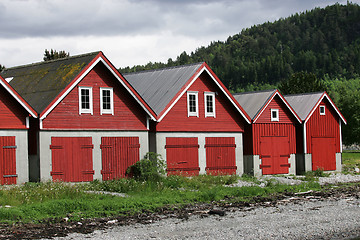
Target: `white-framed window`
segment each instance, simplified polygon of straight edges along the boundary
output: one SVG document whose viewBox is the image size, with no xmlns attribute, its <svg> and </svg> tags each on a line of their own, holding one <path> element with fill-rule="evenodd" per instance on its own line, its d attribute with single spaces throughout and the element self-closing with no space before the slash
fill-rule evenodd
<svg viewBox="0 0 360 240">
<path fill-rule="evenodd" d="M 102 88 L 101 86 L 100 91 L 100 114 L 114 114 L 113 93 L 113 88 Z"/>
<path fill-rule="evenodd" d="M 271 121 L 279 121 L 279 109 L 271 109 Z"/>
<path fill-rule="evenodd" d="M 205 92 L 204 95 L 204 99 L 205 113 L 205 117 L 215 117 L 215 93 L 213 92 Z"/>
<path fill-rule="evenodd" d="M 92 87 L 79 87 L 79 114 L 90 113 L 92 116 L 93 112 L 93 102 Z"/>
<path fill-rule="evenodd" d="M 199 117 L 198 108 L 198 92 L 189 92 L 191 91 L 187 92 L 187 101 L 188 117 L 193 116 Z"/>
<path fill-rule="evenodd" d="M 320 115 L 325 115 L 325 106 L 323 105 L 322 104 L 319 108 Z"/>
</svg>

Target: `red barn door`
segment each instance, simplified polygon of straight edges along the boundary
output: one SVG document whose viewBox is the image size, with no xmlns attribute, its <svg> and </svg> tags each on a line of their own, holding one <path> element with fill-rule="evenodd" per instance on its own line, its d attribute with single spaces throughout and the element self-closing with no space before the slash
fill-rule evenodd
<svg viewBox="0 0 360 240">
<path fill-rule="evenodd" d="M 136 163 L 139 159 L 139 150 L 140 146 L 139 141 L 139 137 L 102 137 L 101 139 L 102 161 L 102 172 L 103 180 L 107 180 L 120 178 L 125 177 L 125 174 L 128 167 Z"/>
<path fill-rule="evenodd" d="M 205 144 L 206 152 L 206 166 L 207 174 L 211 174 L 215 175 L 222 174 L 236 174 L 236 172 L 235 149 L 236 146 L 234 137 L 205 137 L 206 146 Z"/>
<path fill-rule="evenodd" d="M 335 138 L 329 137 L 312 137 L 312 170 L 314 171 L 318 169 L 323 169 L 321 170 L 327 171 L 336 170 L 336 142 Z"/>
<path fill-rule="evenodd" d="M 260 158 L 262 159 L 262 163 L 260 166 L 263 175 L 274 174 L 285 174 L 289 173 L 289 169 L 290 165 L 288 162 L 288 158 L 290 157 L 289 144 L 289 138 L 285 136 L 262 136 L 260 142 Z"/>
<path fill-rule="evenodd" d="M 94 172 L 93 167 L 92 152 L 93 146 L 91 137 L 52 137 L 51 139 L 52 143 L 50 147 L 52 151 L 52 169 L 51 173 L 53 180 L 57 180 L 69 182 L 77 182 L 92 181 Z"/>
<path fill-rule="evenodd" d="M 0 184 L 16 184 L 17 180 L 16 165 L 16 149 L 15 136 L 4 136 L 0 137 Z"/>
<path fill-rule="evenodd" d="M 168 175 L 188 175 L 186 176 L 198 175 L 200 170 L 199 166 L 198 155 L 198 151 L 199 147 L 198 142 L 198 138 L 194 137 L 188 138 L 166 137 L 166 144 L 165 149 L 166 147 L 167 169 Z"/>
</svg>

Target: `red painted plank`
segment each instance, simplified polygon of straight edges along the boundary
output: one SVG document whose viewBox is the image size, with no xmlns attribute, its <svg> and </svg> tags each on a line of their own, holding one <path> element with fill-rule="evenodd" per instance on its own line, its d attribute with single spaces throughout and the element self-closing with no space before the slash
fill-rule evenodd
<svg viewBox="0 0 360 240">
<path fill-rule="evenodd" d="M 198 153 L 199 146 L 198 144 L 198 140 L 196 137 L 188 138 L 166 137 L 166 151 L 167 169 L 168 175 L 185 175 L 187 176 L 198 175 L 200 170 L 199 166 Z"/>
<path fill-rule="evenodd" d="M 140 146 L 139 141 L 139 137 L 102 137 L 101 140 L 102 142 L 100 147 L 102 151 L 102 170 L 103 180 L 117 179 L 125 177 L 128 167 L 136 163 L 139 159 L 139 150 Z"/>
<path fill-rule="evenodd" d="M 336 170 L 336 145 L 335 143 L 336 139 L 331 137 L 313 137 L 311 140 L 313 152 L 312 155 L 312 170 L 314 171 L 318 169 L 323 169 L 321 170 L 327 171 Z"/>
<path fill-rule="evenodd" d="M 205 144 L 206 152 L 206 168 L 207 174 L 219 175 L 226 174 L 236 174 L 236 169 L 237 169 L 236 165 L 235 148 L 236 146 L 234 137 L 205 137 L 206 146 Z"/>
<path fill-rule="evenodd" d="M 16 149 L 15 136 L 3 136 L 1 137 L 0 138 L 0 167 L 1 165 L 0 172 L 0 184 L 16 184 L 17 180 L 16 163 Z"/>
<path fill-rule="evenodd" d="M 289 173 L 289 169 L 290 165 L 288 162 L 288 158 L 290 157 L 289 148 L 289 138 L 285 136 L 268 136 L 264 137 L 261 137 L 260 145 L 260 149 L 261 153 L 260 158 L 262 162 L 260 166 L 263 175 L 274 174 L 285 174 Z"/>
</svg>

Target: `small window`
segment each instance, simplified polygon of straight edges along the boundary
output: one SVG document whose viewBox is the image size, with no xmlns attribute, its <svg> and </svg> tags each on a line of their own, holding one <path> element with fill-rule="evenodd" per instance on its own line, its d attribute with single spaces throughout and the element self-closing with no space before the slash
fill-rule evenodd
<svg viewBox="0 0 360 240">
<path fill-rule="evenodd" d="M 271 121 L 279 121 L 279 110 L 277 109 L 271 109 Z"/>
<path fill-rule="evenodd" d="M 188 117 L 190 116 L 194 116 L 198 117 L 198 92 L 187 92 L 188 113 Z"/>
<path fill-rule="evenodd" d="M 113 89 L 111 88 L 100 88 L 100 111 L 101 115 L 104 114 L 114 114 L 113 101 Z"/>
<path fill-rule="evenodd" d="M 93 114 L 93 109 L 92 88 L 90 87 L 79 87 L 79 114 L 88 113 Z"/>
<path fill-rule="evenodd" d="M 215 93 L 211 92 L 206 92 L 205 94 L 204 92 L 205 109 L 205 117 L 215 117 Z"/>
<path fill-rule="evenodd" d="M 320 106 L 319 111 L 320 111 L 320 115 L 325 115 L 325 106 Z"/>
</svg>

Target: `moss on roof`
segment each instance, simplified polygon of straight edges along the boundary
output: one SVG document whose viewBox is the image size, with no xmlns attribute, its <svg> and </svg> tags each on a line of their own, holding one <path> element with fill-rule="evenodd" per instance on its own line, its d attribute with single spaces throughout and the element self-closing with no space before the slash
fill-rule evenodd
<svg viewBox="0 0 360 240">
<path fill-rule="evenodd" d="M 99 53 L 99 52 L 92 53 L 54 60 L 10 68 L 3 70 L 0 75 L 4 78 L 8 78 L 13 77 L 9 84 L 40 114 L 66 87 Z"/>
</svg>

